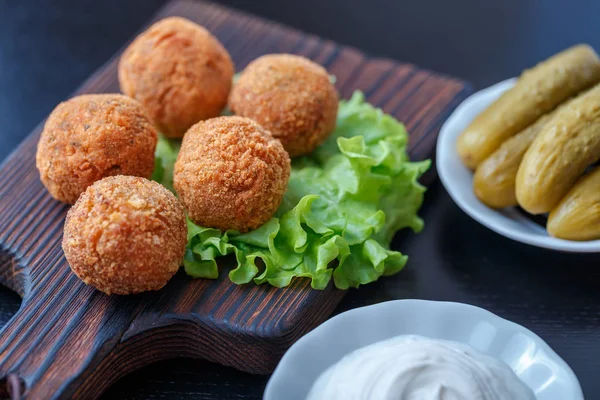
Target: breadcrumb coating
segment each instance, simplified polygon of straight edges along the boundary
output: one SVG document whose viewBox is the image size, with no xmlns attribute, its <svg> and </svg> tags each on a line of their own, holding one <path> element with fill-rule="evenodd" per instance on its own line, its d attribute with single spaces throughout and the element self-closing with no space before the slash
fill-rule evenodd
<svg viewBox="0 0 600 400">
<path fill-rule="evenodd" d="M 174 169 L 174 186 L 192 221 L 202 226 L 217 228 L 222 231 L 233 230 L 244 232 L 257 228 L 271 218 L 279 206 L 286 190 L 290 174 L 290 159 L 279 140 L 273 138 L 270 133 L 254 121 L 243 117 L 231 116 L 211 119 L 192 126 L 185 135 Z"/>
<path fill-rule="evenodd" d="M 66 257 L 74 273 L 84 282 L 107 294 L 131 294 L 161 289 L 177 271 L 182 262 L 187 241 L 187 230 L 185 214 L 182 205 L 172 193 L 158 183 L 140 177 L 124 176 L 115 176 L 103 179 L 95 183 L 86 190 L 67 214 L 62 245 Z"/>
<path fill-rule="evenodd" d="M 254 119 L 272 133 L 274 137 L 280 139 L 284 147 L 292 157 L 310 153 L 325 140 L 335 128 L 338 106 L 338 96 L 335 87 L 331 84 L 327 71 L 317 64 L 303 57 L 289 54 L 272 54 L 257 58 L 243 71 L 233 89 L 229 99 L 229 107 L 234 114 Z"/>
<path fill-rule="evenodd" d="M 181 138 L 188 128 L 198 121 L 218 116 L 224 108 L 231 88 L 234 66 L 228 52 L 216 38 L 203 27 L 183 18 L 177 17 L 170 17 L 157 22 L 135 39 L 124 52 L 120 60 L 118 71 L 120 86 L 123 93 L 141 102 L 159 131 L 169 138 Z"/>
<path fill-rule="evenodd" d="M 105 177 L 123 174 L 146 177 L 150 177 L 154 168 L 154 156 L 157 140 L 157 134 L 139 102 L 119 94 L 89 94 L 75 97 L 58 105 L 47 119 L 37 147 L 36 164 L 39 171 L 41 180 L 53 197 L 72 205 L 88 186 Z"/>
</svg>

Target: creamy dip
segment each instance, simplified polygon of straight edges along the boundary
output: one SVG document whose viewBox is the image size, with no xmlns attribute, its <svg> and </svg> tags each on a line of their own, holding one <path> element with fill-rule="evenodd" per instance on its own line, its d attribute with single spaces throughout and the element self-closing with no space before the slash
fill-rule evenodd
<svg viewBox="0 0 600 400">
<path fill-rule="evenodd" d="M 309 393 L 308 400 L 484 400 L 535 400 L 534 394 L 515 374 L 506 364 L 479 352 L 468 346 L 455 342 L 431 339 L 419 336 L 405 335 L 382 341 L 354 351 L 321 374 Z"/>
</svg>

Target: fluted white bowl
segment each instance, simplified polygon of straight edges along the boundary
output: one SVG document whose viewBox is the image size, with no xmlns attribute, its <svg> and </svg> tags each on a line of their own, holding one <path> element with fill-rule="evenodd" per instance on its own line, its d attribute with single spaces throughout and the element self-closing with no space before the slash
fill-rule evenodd
<svg viewBox="0 0 600 400">
<path fill-rule="evenodd" d="M 396 300 L 351 310 L 333 317 L 297 341 L 284 355 L 268 383 L 264 395 L 264 400 L 304 400 L 313 384 L 322 372 L 353 351 L 371 344 L 400 335 L 414 334 L 436 339 L 452 340 L 469 345 L 479 351 L 504 362 L 532 389 L 538 400 L 584 400 L 581 387 L 573 371 L 542 339 L 527 329 L 478 307 L 459 303 L 418 300 Z"/>
</svg>

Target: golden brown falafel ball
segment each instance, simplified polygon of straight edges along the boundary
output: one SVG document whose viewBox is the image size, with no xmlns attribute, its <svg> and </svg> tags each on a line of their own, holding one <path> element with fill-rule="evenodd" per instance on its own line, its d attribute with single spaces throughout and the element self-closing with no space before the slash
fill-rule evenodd
<svg viewBox="0 0 600 400">
<path fill-rule="evenodd" d="M 102 178 L 121 174 L 148 177 L 152 174 L 154 167 L 154 156 L 157 140 L 157 134 L 139 102 L 119 94 L 92 94 L 79 96 L 59 104 L 47 119 L 37 147 L 36 164 L 39 171 L 41 180 L 53 197 L 66 203 L 73 204 L 89 185 Z"/>
<path fill-rule="evenodd" d="M 225 106 L 231 87 L 234 67 L 229 54 L 222 44 L 203 27 L 183 18 L 171 17 L 157 22 L 136 38 L 124 52 L 119 63 L 118 72 L 120 86 L 123 93 L 140 101 L 161 133 L 170 138 L 181 138 L 188 128 L 198 121 L 218 116 Z"/>
<path fill-rule="evenodd" d="M 233 113 L 255 120 L 282 141 L 284 147 L 292 157 L 310 153 L 328 137 L 335 127 L 338 107 L 338 97 L 335 87 L 331 84 L 327 71 L 319 65 L 301 56 L 285 54 L 270 54 L 256 59 L 243 71 L 233 89 L 229 99 L 229 106 Z"/>
<path fill-rule="evenodd" d="M 103 179 L 95 183 L 86 190 L 67 214 L 62 245 L 66 257 L 74 273 L 84 282 L 108 294 L 129 294 L 161 289 L 177 271 L 183 259 L 187 238 L 187 230 L 185 214 L 182 205 L 172 193 L 158 183 L 140 177 L 124 176 L 115 176 Z"/>
<path fill-rule="evenodd" d="M 188 217 L 199 225 L 216 228 L 223 231 L 230 230 L 245 232 L 257 228 L 271 218 L 279 206 L 286 190 L 290 174 L 290 158 L 280 142 L 273 138 L 271 134 L 254 121 L 247 118 L 233 116 L 216 118 L 201 122 L 191 127 L 185 135 L 174 169 L 174 186 L 188 213 Z"/>
</svg>

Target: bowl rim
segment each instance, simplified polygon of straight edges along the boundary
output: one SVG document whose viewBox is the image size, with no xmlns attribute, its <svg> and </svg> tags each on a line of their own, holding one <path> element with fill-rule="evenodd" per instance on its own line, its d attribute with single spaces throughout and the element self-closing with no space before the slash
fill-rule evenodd
<svg viewBox="0 0 600 400">
<path fill-rule="evenodd" d="M 556 238 L 546 235 L 537 234 L 524 230 L 515 229 L 512 225 L 506 225 L 495 223 L 494 219 L 503 218 L 515 221 L 495 210 L 484 205 L 474 196 L 477 205 L 472 200 L 461 195 L 456 174 L 451 174 L 447 165 L 455 158 L 459 158 L 456 149 L 456 139 L 460 133 L 456 127 L 479 102 L 484 101 L 488 96 L 499 95 L 513 86 L 517 79 L 510 78 L 474 93 L 462 102 L 449 117 L 443 125 L 438 136 L 436 151 L 436 168 L 441 181 L 446 190 L 455 203 L 469 216 L 487 228 L 510 239 L 526 244 L 548 249 L 566 252 L 587 253 L 595 253 L 600 252 L 600 240 L 580 241 L 573 241 Z M 515 207 L 505 209 L 516 213 Z M 480 205 L 486 208 L 482 213 Z M 522 221 L 527 218 L 523 216 Z"/>
<path fill-rule="evenodd" d="M 523 326 L 499 316 L 483 308 L 469 304 L 457 302 L 414 299 L 402 299 L 386 301 L 371 305 L 355 308 L 341 313 L 331 318 L 302 337 L 288 349 L 278 364 L 266 386 L 262 400 L 275 400 L 275 393 L 273 393 L 274 382 L 285 376 L 284 372 L 290 362 L 292 365 L 296 354 L 302 352 L 305 343 L 309 343 L 319 336 L 324 337 L 319 333 L 345 319 L 359 319 L 362 314 L 371 312 L 375 309 L 389 309 L 385 313 L 392 313 L 397 307 L 419 307 L 428 309 L 422 314 L 429 314 L 433 308 L 462 308 L 465 313 L 469 313 L 502 329 L 520 333 L 534 340 L 536 344 L 562 371 L 570 383 L 575 396 L 572 400 L 584 400 L 583 392 L 578 379 L 568 364 L 537 334 Z"/>
</svg>

